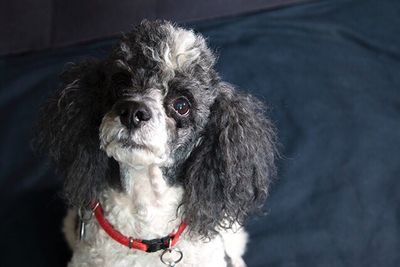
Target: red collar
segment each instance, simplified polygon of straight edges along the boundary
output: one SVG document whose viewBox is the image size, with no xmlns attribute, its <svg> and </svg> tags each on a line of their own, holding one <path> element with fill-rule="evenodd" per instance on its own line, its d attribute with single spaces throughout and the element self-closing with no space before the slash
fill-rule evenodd
<svg viewBox="0 0 400 267">
<path fill-rule="evenodd" d="M 93 211 L 97 220 L 99 224 L 108 235 L 113 239 L 119 243 L 123 245 L 132 249 L 136 249 L 141 250 L 147 252 L 153 252 L 169 248 L 175 246 L 180 236 L 185 229 L 187 225 L 184 221 L 181 223 L 177 231 L 165 237 L 158 239 L 147 240 L 135 239 L 132 237 L 126 236 L 121 233 L 113 227 L 110 223 L 104 216 L 103 210 L 100 203 L 96 202 L 93 206 Z"/>
</svg>

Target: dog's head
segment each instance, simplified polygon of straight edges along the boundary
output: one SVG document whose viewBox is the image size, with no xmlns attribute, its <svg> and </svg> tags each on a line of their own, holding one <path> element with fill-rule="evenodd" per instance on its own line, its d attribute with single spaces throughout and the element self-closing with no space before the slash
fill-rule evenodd
<svg viewBox="0 0 400 267">
<path fill-rule="evenodd" d="M 96 199 L 102 190 L 114 186 L 124 191 L 123 181 L 119 181 L 118 165 L 124 164 L 134 167 L 147 166 L 153 164 L 159 165 L 169 186 L 182 186 L 185 192 L 182 201 L 185 219 L 194 231 L 203 236 L 211 236 L 217 227 L 228 227 L 237 222 L 242 223 L 248 214 L 259 209 L 266 198 L 269 181 L 274 174 L 275 137 L 272 125 L 265 117 L 262 104 L 253 97 L 238 92 L 230 85 L 221 81 L 213 68 L 215 59 L 202 37 L 190 31 L 174 26 L 167 22 L 149 22 L 145 21 L 124 37 L 106 60 L 90 60 L 70 67 L 62 75 L 63 85 L 43 109 L 40 132 L 38 138 L 40 145 L 52 156 L 65 178 L 65 194 L 72 205 L 84 206 Z"/>
</svg>

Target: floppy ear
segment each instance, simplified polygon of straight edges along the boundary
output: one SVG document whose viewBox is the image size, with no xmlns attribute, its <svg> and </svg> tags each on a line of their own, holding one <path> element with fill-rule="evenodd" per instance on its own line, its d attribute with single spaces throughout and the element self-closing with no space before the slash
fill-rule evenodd
<svg viewBox="0 0 400 267">
<path fill-rule="evenodd" d="M 39 123 L 39 130 L 36 138 L 36 142 L 40 150 L 49 154 L 56 164 L 58 170 L 65 179 L 64 189 L 65 195 L 70 204 L 77 206 L 86 206 L 93 200 L 97 198 L 98 192 L 103 188 L 106 181 L 106 177 L 110 172 L 109 166 L 110 162 L 105 153 L 99 149 L 99 128 L 107 98 L 101 94 L 101 88 L 104 78 L 101 72 L 101 63 L 93 60 L 70 66 L 61 76 L 63 83 L 60 90 L 55 93 L 42 108 Z"/>
<path fill-rule="evenodd" d="M 185 189 L 184 202 L 185 218 L 193 231 L 205 237 L 209 237 L 216 233 L 217 227 L 230 228 L 236 223 L 242 225 L 249 214 L 260 211 L 267 196 L 269 183 L 276 172 L 274 161 L 276 152 L 274 127 L 263 112 L 263 104 L 253 97 L 236 92 L 229 84 L 221 83 L 219 89 L 219 93 L 210 109 L 209 121 L 205 128 L 200 145 L 195 148 L 183 169 L 185 170 L 182 179 Z"/>
</svg>

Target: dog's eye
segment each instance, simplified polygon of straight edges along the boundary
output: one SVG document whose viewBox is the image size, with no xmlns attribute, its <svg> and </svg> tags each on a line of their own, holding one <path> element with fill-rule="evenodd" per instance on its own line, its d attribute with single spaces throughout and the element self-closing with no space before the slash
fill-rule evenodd
<svg viewBox="0 0 400 267">
<path fill-rule="evenodd" d="M 176 112 L 180 115 L 183 116 L 188 114 L 190 109 L 190 104 L 188 99 L 184 97 L 179 97 L 173 101 L 173 107 Z"/>
</svg>

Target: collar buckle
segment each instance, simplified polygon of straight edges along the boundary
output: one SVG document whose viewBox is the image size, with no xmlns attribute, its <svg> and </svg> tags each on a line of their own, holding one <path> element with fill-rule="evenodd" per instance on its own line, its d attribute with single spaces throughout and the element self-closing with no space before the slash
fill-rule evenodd
<svg viewBox="0 0 400 267">
<path fill-rule="evenodd" d="M 147 245 L 147 249 L 146 252 L 155 252 L 160 250 L 164 250 L 168 248 L 169 248 L 171 240 L 172 240 L 171 236 L 167 236 L 159 239 L 145 240 L 140 241 L 142 242 L 142 243 Z"/>
</svg>

